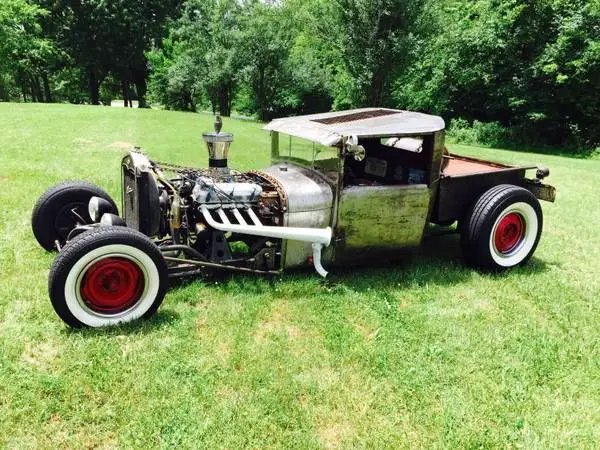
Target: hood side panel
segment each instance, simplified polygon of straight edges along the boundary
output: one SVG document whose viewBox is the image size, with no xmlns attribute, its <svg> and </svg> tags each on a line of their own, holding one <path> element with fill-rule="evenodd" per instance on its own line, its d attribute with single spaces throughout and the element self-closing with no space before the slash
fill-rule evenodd
<svg viewBox="0 0 600 450">
<path fill-rule="evenodd" d="M 316 211 L 326 209 L 331 209 L 333 204 L 333 191 L 331 186 L 318 174 L 309 169 L 284 163 L 271 166 L 263 171 L 272 177 L 276 179 L 285 190 L 287 197 L 287 212 L 291 213 L 300 212 Z"/>
<path fill-rule="evenodd" d="M 260 172 L 256 172 L 259 176 L 262 172 L 275 179 L 285 192 L 287 209 L 284 215 L 284 226 L 297 227 L 323 228 L 332 225 L 332 211 L 334 196 L 332 187 L 318 174 L 309 169 L 299 167 L 294 165 L 281 163 L 274 165 Z M 283 268 L 306 266 L 308 257 L 312 255 L 312 247 L 310 243 L 288 240 L 283 244 Z M 327 262 L 332 259 L 333 245 L 323 249 L 323 261 Z"/>
</svg>

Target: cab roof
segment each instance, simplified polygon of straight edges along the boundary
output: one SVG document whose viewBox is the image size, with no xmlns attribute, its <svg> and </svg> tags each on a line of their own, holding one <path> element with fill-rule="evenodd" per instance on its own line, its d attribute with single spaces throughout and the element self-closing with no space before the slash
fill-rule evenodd
<svg viewBox="0 0 600 450">
<path fill-rule="evenodd" d="M 327 146 L 335 146 L 342 142 L 343 138 L 354 135 L 358 137 L 365 137 L 416 136 L 432 134 L 445 129 L 445 123 L 441 117 L 415 112 L 383 108 L 364 108 L 358 109 L 275 119 L 265 126 L 265 130 L 280 132 L 320 143 Z"/>
</svg>

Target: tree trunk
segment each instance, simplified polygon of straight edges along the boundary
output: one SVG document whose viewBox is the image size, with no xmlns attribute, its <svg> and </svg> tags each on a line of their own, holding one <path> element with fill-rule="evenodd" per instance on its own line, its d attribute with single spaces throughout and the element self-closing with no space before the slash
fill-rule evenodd
<svg viewBox="0 0 600 450">
<path fill-rule="evenodd" d="M 29 79 L 27 85 L 30 96 L 31 102 L 35 103 L 38 102 L 34 87 L 32 82 L 31 79 Z"/>
<path fill-rule="evenodd" d="M 388 79 L 388 71 L 387 66 L 389 65 L 385 62 L 380 66 L 375 68 L 374 73 L 371 79 L 367 94 L 367 105 L 363 106 L 384 106 L 384 94 Z"/>
<path fill-rule="evenodd" d="M 128 107 L 129 96 L 129 92 L 128 83 L 124 78 L 125 77 L 121 76 L 121 85 L 122 93 L 123 97 L 124 107 Z"/>
<path fill-rule="evenodd" d="M 183 95 L 183 104 L 184 110 L 188 110 L 194 112 L 196 111 L 196 107 L 192 94 L 189 92 L 185 92 Z"/>
<path fill-rule="evenodd" d="M 138 108 L 147 108 L 149 107 L 146 101 L 147 86 L 145 76 L 136 77 L 135 83 L 138 100 Z"/>
<path fill-rule="evenodd" d="M 22 96 L 25 103 L 28 101 L 27 94 L 27 83 L 24 74 L 22 70 L 16 70 L 14 74 L 14 78 L 19 87 L 21 91 Z"/>
<path fill-rule="evenodd" d="M 147 108 L 149 107 L 146 101 L 147 87 L 146 79 L 147 73 L 147 69 L 146 62 L 145 58 L 139 61 L 139 63 L 129 69 L 131 74 L 132 80 L 135 86 L 138 102 L 138 108 Z"/>
<path fill-rule="evenodd" d="M 48 76 L 46 72 L 45 71 L 42 75 L 43 86 L 44 90 L 45 101 L 48 103 L 52 103 L 53 102 L 53 98 L 49 83 Z"/>
<path fill-rule="evenodd" d="M 265 78 L 265 72 L 263 68 L 260 67 L 258 75 L 258 83 L 256 93 L 256 97 L 257 107 L 259 114 L 259 119 L 265 121 L 267 114 L 266 105 L 264 80 Z"/>
<path fill-rule="evenodd" d="M 219 105 L 219 109 L 222 116 L 229 117 L 231 112 L 230 110 L 229 91 L 228 86 L 222 84 L 219 88 L 219 99 L 218 97 Z"/>
<path fill-rule="evenodd" d="M 90 98 L 91 105 L 100 105 L 99 96 L 99 90 L 100 84 L 96 76 L 95 70 L 92 68 L 88 68 L 88 86 Z"/>
<path fill-rule="evenodd" d="M 35 102 L 43 102 L 43 100 L 40 87 L 38 78 L 36 76 L 30 75 L 29 77 L 30 81 L 31 89 L 33 100 Z"/>
</svg>

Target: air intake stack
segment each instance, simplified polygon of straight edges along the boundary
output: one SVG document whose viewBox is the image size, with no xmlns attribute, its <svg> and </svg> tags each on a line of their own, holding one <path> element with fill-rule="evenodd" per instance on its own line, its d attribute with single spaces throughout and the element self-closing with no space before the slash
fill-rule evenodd
<svg viewBox="0 0 600 450">
<path fill-rule="evenodd" d="M 215 132 L 209 133 L 203 133 L 202 137 L 206 143 L 209 155 L 209 168 L 225 173 L 229 173 L 227 161 L 228 151 L 230 145 L 233 140 L 233 133 L 221 133 L 222 123 L 220 115 L 217 115 L 214 125 Z"/>
</svg>

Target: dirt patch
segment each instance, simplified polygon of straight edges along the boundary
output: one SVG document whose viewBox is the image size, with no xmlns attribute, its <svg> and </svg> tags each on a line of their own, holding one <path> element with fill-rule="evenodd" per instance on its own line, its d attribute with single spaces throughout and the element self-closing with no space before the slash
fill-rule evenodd
<svg viewBox="0 0 600 450">
<path fill-rule="evenodd" d="M 481 299 L 477 301 L 475 301 L 473 306 L 479 311 L 491 313 L 496 312 L 496 307 L 491 303 L 487 300 Z"/>
<path fill-rule="evenodd" d="M 235 397 L 238 391 L 231 386 L 227 385 L 218 388 L 216 393 L 218 398 L 225 399 L 231 399 Z"/>
<path fill-rule="evenodd" d="M 292 339 L 296 339 L 300 337 L 301 337 L 301 331 L 296 327 L 292 325 L 291 325 L 287 327 L 287 329 L 288 337 Z"/>
<path fill-rule="evenodd" d="M 196 321 L 196 331 L 199 332 L 203 332 L 207 327 L 207 318 L 204 316 L 200 316 Z"/>
<path fill-rule="evenodd" d="M 305 394 L 301 394 L 303 395 L 298 396 L 296 400 L 302 408 L 306 408 L 308 406 L 309 400 L 307 395 Z"/>
<path fill-rule="evenodd" d="M 122 141 L 114 141 L 108 145 L 109 148 L 120 149 L 129 150 L 134 148 L 134 144 Z"/>
<path fill-rule="evenodd" d="M 352 437 L 354 433 L 352 426 L 349 422 L 341 422 L 339 423 L 328 423 L 318 428 L 317 432 L 321 445 L 327 448 L 338 448 Z"/>
<path fill-rule="evenodd" d="M 228 367 L 229 365 L 231 353 L 231 349 L 229 344 L 225 342 L 220 342 L 216 347 L 215 356 L 219 363 L 221 367 Z"/>
<path fill-rule="evenodd" d="M 75 145 L 89 145 L 94 144 L 94 141 L 92 140 L 80 137 L 78 138 L 73 139 L 72 143 Z"/>
<path fill-rule="evenodd" d="M 296 339 L 300 337 L 301 333 L 298 328 L 290 324 L 291 316 L 288 301 L 281 301 L 281 302 L 274 304 L 268 317 L 259 324 L 254 334 L 256 341 L 263 342 L 277 335 L 285 335 L 290 339 Z"/>
<path fill-rule="evenodd" d="M 372 317 L 355 314 L 348 315 L 348 321 L 352 324 L 354 329 L 356 333 L 360 335 L 365 341 L 370 342 L 377 338 L 380 331 L 379 322 L 378 320 Z"/>
<path fill-rule="evenodd" d="M 316 387 L 318 390 L 323 391 L 331 389 L 335 389 L 340 382 L 340 373 L 335 369 L 325 364 L 324 366 L 309 368 L 305 370 L 300 374 L 296 375 L 296 379 L 305 386 Z"/>
<path fill-rule="evenodd" d="M 9 179 L 8 177 L 4 176 L 0 176 L 0 181 L 8 181 Z"/>
<path fill-rule="evenodd" d="M 139 354 L 144 348 L 144 342 L 141 340 L 134 340 L 129 338 L 125 336 L 121 337 L 122 336 L 117 336 L 117 338 L 120 342 L 121 348 L 121 353 L 123 357 L 128 357 L 133 354 L 134 355 Z"/>
<path fill-rule="evenodd" d="M 323 344 L 323 337 L 318 331 L 307 325 L 306 316 L 300 316 L 296 309 L 295 304 L 286 300 L 279 300 L 272 303 L 270 309 L 256 324 L 249 337 L 259 347 L 271 345 L 276 342 L 284 347 L 295 360 L 302 361 L 311 361 L 310 366 L 314 362 L 327 357 L 328 353 Z"/>
<path fill-rule="evenodd" d="M 58 348 L 49 343 L 35 343 L 25 342 L 25 347 L 21 356 L 21 358 L 24 362 L 42 369 L 50 369 L 53 365 L 58 355 Z"/>
<path fill-rule="evenodd" d="M 371 327 L 369 327 L 361 323 L 355 323 L 354 326 L 360 335 L 361 334 L 366 341 L 371 341 L 375 338 L 377 337 L 379 330 Z"/>
</svg>

